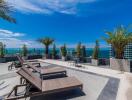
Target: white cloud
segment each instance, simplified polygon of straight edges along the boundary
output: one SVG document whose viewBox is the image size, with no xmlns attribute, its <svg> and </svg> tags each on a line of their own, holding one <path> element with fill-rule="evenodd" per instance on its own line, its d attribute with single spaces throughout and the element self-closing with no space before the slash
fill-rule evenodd
<svg viewBox="0 0 132 100">
<path fill-rule="evenodd" d="M 38 48 L 42 47 L 41 44 L 37 43 L 36 41 L 28 40 L 23 40 L 15 38 L 0 38 L 0 42 L 3 42 L 6 46 L 8 48 L 21 48 L 22 46 L 22 45 L 26 44 L 28 48 Z"/>
<path fill-rule="evenodd" d="M 77 12 L 77 5 L 81 3 L 89 3 L 97 1 L 98 0 L 7 0 L 7 3 L 8 1 L 11 5 L 15 6 L 13 7 L 19 11 L 26 13 L 39 13 L 50 14 L 56 12 L 68 14 L 76 14 Z"/>
<path fill-rule="evenodd" d="M 16 32 L 17 33 L 8 30 L 0 29 L 0 42 L 3 42 L 6 46 L 8 48 L 18 48 L 22 47 L 23 44 L 25 44 L 29 47 L 31 48 L 32 47 L 41 47 L 41 45 L 35 41 L 29 40 L 25 40 L 19 39 L 22 37 L 26 35 L 27 34 Z"/>
<path fill-rule="evenodd" d="M 21 37 L 26 35 L 22 33 L 17 33 L 16 31 L 16 33 L 8 30 L 0 29 L 0 37 L 6 37 L 4 38 L 9 37 Z"/>
<path fill-rule="evenodd" d="M 39 6 L 34 4 L 31 2 L 29 1 L 31 0 L 6 0 L 7 2 L 13 6 L 13 8 L 24 13 L 49 13 L 51 12 L 47 9 L 44 9 L 40 7 Z"/>
</svg>

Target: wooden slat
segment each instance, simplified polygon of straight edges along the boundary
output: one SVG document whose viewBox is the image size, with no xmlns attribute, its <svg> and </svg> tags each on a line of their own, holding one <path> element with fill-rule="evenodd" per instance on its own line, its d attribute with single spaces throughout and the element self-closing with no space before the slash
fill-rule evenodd
<svg viewBox="0 0 132 100">
<path fill-rule="evenodd" d="M 25 61 L 21 58 L 23 57 L 20 57 L 18 54 L 17 57 L 19 61 L 21 64 L 22 66 L 24 62 Z"/>
<path fill-rule="evenodd" d="M 38 77 L 33 74 L 28 68 L 24 67 L 20 69 L 17 73 L 29 82 L 33 85 L 40 90 L 41 90 L 42 86 L 42 80 Z"/>
<path fill-rule="evenodd" d="M 27 62 L 27 65 L 34 70 L 40 73 L 41 73 L 41 67 L 37 68 L 36 65 L 33 64 L 29 62 Z"/>
<path fill-rule="evenodd" d="M 59 67 L 51 67 L 53 68 L 49 68 L 43 69 L 41 70 L 41 74 L 45 75 L 47 74 L 51 74 L 58 73 L 65 72 L 67 71 L 63 68 Z"/>
<path fill-rule="evenodd" d="M 62 90 L 60 91 L 67 89 L 74 88 L 75 87 L 82 86 L 82 84 L 79 80 L 74 77 L 66 77 L 64 78 L 52 79 L 48 80 L 44 80 L 42 83 L 42 91 L 44 92 L 48 92 L 57 91 L 55 92 Z"/>
<path fill-rule="evenodd" d="M 34 70 L 38 72 L 42 75 L 53 74 L 57 73 L 61 73 L 65 72 L 66 74 L 66 70 L 64 68 L 58 67 L 47 68 L 37 67 L 31 63 L 29 62 L 28 61 L 27 65 Z"/>
</svg>

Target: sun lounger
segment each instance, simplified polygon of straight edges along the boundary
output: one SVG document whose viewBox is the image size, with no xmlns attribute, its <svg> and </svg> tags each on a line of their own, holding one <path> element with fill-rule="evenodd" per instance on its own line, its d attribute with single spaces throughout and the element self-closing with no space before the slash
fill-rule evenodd
<svg viewBox="0 0 132 100">
<path fill-rule="evenodd" d="M 32 62 L 30 63 L 35 64 L 39 66 L 40 68 L 40 63 L 36 60 L 24 60 L 21 56 L 17 55 L 17 57 L 19 61 L 23 66 L 23 64 L 27 65 L 28 62 Z"/>
<path fill-rule="evenodd" d="M 28 61 L 27 66 L 31 68 L 35 71 L 39 73 L 40 73 L 41 77 L 48 75 L 51 75 L 62 74 L 66 76 L 66 70 L 64 68 L 58 67 L 53 67 L 49 68 L 51 67 L 47 68 L 37 67 L 31 63 L 29 62 Z"/>
<path fill-rule="evenodd" d="M 32 62 L 30 63 L 34 64 L 39 67 L 41 66 L 39 62 L 36 61 L 38 60 L 28 60 L 30 61 L 25 60 L 21 57 L 18 55 L 15 56 L 19 59 L 18 60 L 17 62 L 15 61 L 14 61 L 8 66 L 8 70 L 12 70 L 13 67 L 18 68 L 22 67 L 23 66 L 27 65 L 27 62 Z"/>
<path fill-rule="evenodd" d="M 44 95 L 54 93 L 65 91 L 72 90 L 70 89 L 80 88 L 82 90 L 83 85 L 79 80 L 74 77 L 67 77 L 54 79 L 46 80 L 42 80 L 38 77 L 34 75 L 34 73 L 29 70 L 30 69 L 23 67 L 25 68 L 21 68 L 17 73 L 26 80 L 27 83 L 25 84 L 18 85 L 13 88 L 13 89 L 5 99 L 6 100 L 13 100 L 29 97 L 41 95 Z M 23 87 L 24 85 L 26 88 L 26 90 L 24 94 L 22 95 L 18 95 L 17 91 L 19 87 Z M 37 89 L 37 91 L 30 91 L 31 89 L 31 87 L 33 87 Z"/>
</svg>

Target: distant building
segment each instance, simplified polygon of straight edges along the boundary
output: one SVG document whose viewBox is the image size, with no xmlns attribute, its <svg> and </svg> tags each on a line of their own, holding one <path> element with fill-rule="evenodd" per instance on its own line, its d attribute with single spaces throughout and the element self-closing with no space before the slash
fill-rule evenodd
<svg viewBox="0 0 132 100">
<path fill-rule="evenodd" d="M 114 49 L 110 44 L 110 58 L 115 57 L 115 53 Z"/>
<path fill-rule="evenodd" d="M 124 53 L 124 57 L 125 59 L 129 59 L 132 60 L 132 43 L 129 43 L 126 47 Z"/>
</svg>

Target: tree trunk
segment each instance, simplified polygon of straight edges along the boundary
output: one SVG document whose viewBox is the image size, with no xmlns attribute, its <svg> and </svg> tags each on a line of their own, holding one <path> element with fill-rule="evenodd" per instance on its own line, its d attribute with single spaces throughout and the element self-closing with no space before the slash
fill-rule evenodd
<svg viewBox="0 0 132 100">
<path fill-rule="evenodd" d="M 49 52 L 49 47 L 47 46 L 45 46 L 45 56 L 47 60 L 49 56 L 49 54 L 48 56 Z"/>
<path fill-rule="evenodd" d="M 123 59 L 124 54 L 124 50 L 123 50 L 119 49 L 121 50 L 116 50 L 115 54 L 117 59 Z"/>
</svg>

